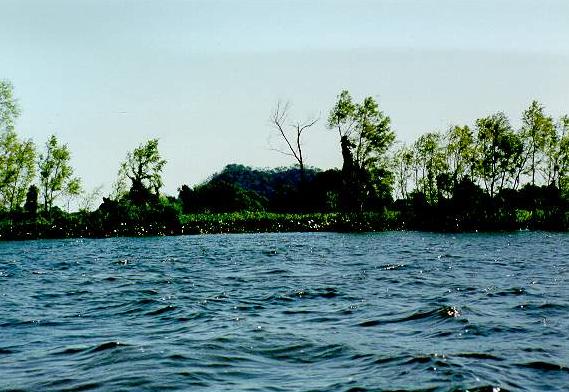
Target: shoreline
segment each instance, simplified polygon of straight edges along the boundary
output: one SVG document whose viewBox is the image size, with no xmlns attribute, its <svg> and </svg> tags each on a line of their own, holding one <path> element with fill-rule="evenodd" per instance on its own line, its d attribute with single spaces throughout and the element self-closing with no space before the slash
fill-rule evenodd
<svg viewBox="0 0 569 392">
<path fill-rule="evenodd" d="M 384 212 L 343 213 L 293 213 L 247 212 L 188 214 L 177 217 L 174 221 L 145 224 L 138 222 L 121 222 L 115 225 L 108 225 L 106 221 L 99 225 L 89 224 L 90 215 L 78 213 L 70 214 L 64 219 L 25 221 L 3 221 L 0 227 L 0 241 L 13 241 L 28 240 L 130 237 L 134 238 L 143 237 L 212 234 L 273 233 L 308 232 L 365 233 L 392 231 L 402 231 L 449 234 L 472 233 L 497 233 L 527 231 L 568 232 L 566 217 L 554 215 L 539 219 L 534 216 L 539 214 L 506 214 L 496 221 L 482 219 L 476 222 L 467 219 L 463 216 L 444 216 L 432 214 L 410 218 L 409 212 L 388 210 Z"/>
</svg>

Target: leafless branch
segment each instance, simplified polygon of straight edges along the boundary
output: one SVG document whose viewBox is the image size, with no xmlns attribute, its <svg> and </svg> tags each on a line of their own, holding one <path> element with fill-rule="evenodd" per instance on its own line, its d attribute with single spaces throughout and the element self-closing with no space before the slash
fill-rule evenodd
<svg viewBox="0 0 569 392">
<path fill-rule="evenodd" d="M 304 132 L 315 125 L 319 120 L 319 118 L 312 118 L 303 122 L 289 122 L 288 118 L 290 107 L 290 103 L 283 104 L 279 99 L 270 117 L 271 124 L 286 144 L 288 148 L 284 151 L 281 149 L 272 149 L 285 155 L 292 156 L 298 163 L 302 171 L 304 170 L 304 160 L 302 138 Z"/>
</svg>

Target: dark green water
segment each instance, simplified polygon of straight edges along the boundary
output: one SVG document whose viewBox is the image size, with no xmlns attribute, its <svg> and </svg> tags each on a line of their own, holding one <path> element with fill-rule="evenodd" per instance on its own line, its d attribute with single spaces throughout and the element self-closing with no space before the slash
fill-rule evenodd
<svg viewBox="0 0 569 392">
<path fill-rule="evenodd" d="M 61 390 L 364 391 L 386 390 L 569 391 L 569 234 L 533 233 L 448 235 L 400 232 L 369 234 L 270 234 L 193 236 L 165 238 L 0 242 L 0 390 L 57 391 Z"/>
</svg>

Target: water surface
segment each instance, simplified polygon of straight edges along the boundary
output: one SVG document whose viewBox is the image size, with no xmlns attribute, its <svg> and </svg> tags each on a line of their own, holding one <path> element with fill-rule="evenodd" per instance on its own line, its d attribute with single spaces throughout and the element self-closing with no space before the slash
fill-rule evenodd
<svg viewBox="0 0 569 392">
<path fill-rule="evenodd" d="M 562 391 L 569 387 L 569 235 L 544 233 L 476 234 L 395 233 L 343 234 L 328 233 L 231 235 L 10 242 L 0 243 L 0 390 L 247 390 L 251 391 L 492 390 Z"/>
</svg>

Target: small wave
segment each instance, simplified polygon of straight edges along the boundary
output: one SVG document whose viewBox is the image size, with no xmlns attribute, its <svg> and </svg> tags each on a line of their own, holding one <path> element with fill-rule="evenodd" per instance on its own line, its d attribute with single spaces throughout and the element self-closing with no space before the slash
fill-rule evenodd
<svg viewBox="0 0 569 392">
<path fill-rule="evenodd" d="M 555 303 L 534 304 L 530 303 L 523 303 L 525 304 L 518 305 L 513 308 L 516 310 L 523 310 L 527 312 L 534 313 L 545 316 L 546 315 L 550 316 L 555 315 L 565 315 L 569 309 L 567 305 Z"/>
<path fill-rule="evenodd" d="M 518 366 L 526 368 L 537 369 L 535 370 L 552 371 L 557 371 L 568 372 L 569 374 L 569 368 L 565 366 L 557 364 L 541 361 L 532 361 L 534 362 L 530 362 L 518 364 Z"/>
<path fill-rule="evenodd" d="M 293 297 L 308 299 L 323 298 L 334 298 L 338 296 L 338 292 L 336 288 L 330 287 L 322 288 L 311 290 L 300 290 L 293 293 L 289 293 L 288 296 Z"/>
<path fill-rule="evenodd" d="M 500 291 L 492 292 L 492 291 L 487 294 L 490 297 L 495 297 L 514 296 L 519 296 L 524 295 L 526 294 L 526 290 L 524 288 L 520 287 L 512 287 L 512 288 Z"/>
<path fill-rule="evenodd" d="M 161 314 L 172 311 L 176 309 L 176 306 L 172 305 L 168 305 L 166 306 L 156 310 L 145 313 L 145 315 L 150 316 L 160 315 Z"/>
<path fill-rule="evenodd" d="M 85 351 L 89 348 L 87 347 L 68 347 L 61 350 L 55 351 L 50 353 L 50 355 L 72 355 L 80 353 Z"/>
<path fill-rule="evenodd" d="M 418 355 L 408 359 L 408 360 L 403 363 L 407 365 L 414 364 L 427 364 L 429 363 L 438 368 L 448 367 L 452 365 L 445 361 L 447 356 L 435 354 L 430 355 Z"/>
<path fill-rule="evenodd" d="M 476 336 L 490 336 L 502 334 L 518 334 L 522 335 L 528 332 L 524 327 L 517 326 L 499 325 L 492 325 L 488 324 L 486 325 L 470 324 L 468 327 L 468 331 L 469 335 Z"/>
<path fill-rule="evenodd" d="M 75 392 L 82 391 L 93 390 L 101 387 L 104 384 L 97 382 L 84 382 L 86 383 L 77 382 L 77 380 L 70 378 L 64 378 L 55 380 L 42 384 L 42 389 L 47 389 L 51 390 L 54 388 L 57 390 L 71 391 Z"/>
<path fill-rule="evenodd" d="M 177 321 L 182 322 L 192 321 L 195 320 L 207 318 L 209 318 L 212 316 L 207 312 L 197 311 L 186 315 L 182 316 L 176 318 Z"/>
<path fill-rule="evenodd" d="M 337 289 L 332 287 L 327 287 L 323 288 L 320 288 L 308 290 L 303 289 L 301 290 L 297 290 L 284 294 L 272 294 L 262 299 L 263 302 L 290 302 L 301 299 L 305 300 L 310 299 L 319 299 L 317 298 L 331 299 L 336 297 L 340 295 Z"/>
<path fill-rule="evenodd" d="M 190 357 L 188 357 L 182 354 L 170 354 L 172 355 L 168 356 L 168 359 L 174 361 L 184 361 L 190 359 Z"/>
<path fill-rule="evenodd" d="M 371 327 L 376 326 L 382 324 L 382 322 L 378 320 L 368 320 L 370 321 L 365 321 L 358 324 L 357 325 L 361 327 Z"/>
<path fill-rule="evenodd" d="M 314 363 L 324 361 L 331 359 L 337 359 L 347 352 L 347 347 L 343 345 L 333 344 L 322 346 L 318 346 L 312 343 L 299 343 L 301 344 L 288 345 L 277 347 L 273 347 L 259 350 L 259 353 L 268 358 L 291 363 Z"/>
<path fill-rule="evenodd" d="M 25 326 L 30 326 L 37 327 L 35 326 L 50 327 L 57 327 L 65 323 L 57 321 L 43 320 L 37 319 L 35 320 L 15 320 L 7 322 L 0 324 L 0 328 L 7 328 Z"/>
<path fill-rule="evenodd" d="M 499 361 L 503 361 L 503 359 L 499 357 L 497 357 L 491 354 L 485 353 L 467 352 L 469 353 L 463 353 L 453 354 L 453 356 L 465 358 L 479 359 L 483 359 Z"/>
<path fill-rule="evenodd" d="M 265 271 L 262 272 L 263 275 L 285 275 L 290 273 L 290 271 L 283 269 L 276 268 L 271 270 Z"/>
<path fill-rule="evenodd" d="M 286 295 L 278 294 L 271 294 L 261 299 L 262 302 L 272 303 L 277 302 L 277 303 L 282 302 L 290 302 L 294 301 L 294 299 Z"/>
<path fill-rule="evenodd" d="M 262 310 L 266 307 L 260 304 L 241 304 L 236 306 L 236 310 L 242 311 L 246 311 L 247 312 L 249 311 Z"/>
<path fill-rule="evenodd" d="M 453 392 L 509 392 L 508 390 L 502 387 L 500 387 L 489 385 L 484 385 L 486 386 L 482 386 L 472 387 L 462 388 L 452 389 Z"/>
<path fill-rule="evenodd" d="M 159 301 L 155 299 L 151 298 L 143 298 L 141 299 L 136 301 L 136 304 L 139 305 L 146 305 L 158 303 Z"/>
<path fill-rule="evenodd" d="M 541 347 L 525 347 L 520 349 L 525 352 L 529 352 L 533 353 L 534 352 L 543 353 L 547 352 L 547 350 Z"/>
<path fill-rule="evenodd" d="M 327 298 L 333 298 L 337 296 L 338 294 L 337 289 L 328 287 L 322 290 L 318 290 L 315 294 L 316 297 Z"/>
<path fill-rule="evenodd" d="M 106 342 L 99 345 L 89 350 L 89 352 L 94 353 L 117 348 L 121 346 L 128 346 L 127 344 L 117 341 L 112 341 L 110 342 Z"/>
<path fill-rule="evenodd" d="M 141 291 L 141 294 L 148 295 L 155 295 L 159 294 L 159 291 L 154 289 L 146 289 Z"/>
<path fill-rule="evenodd" d="M 421 312 L 415 312 L 409 315 L 404 317 L 388 319 L 370 320 L 359 323 L 356 325 L 363 327 L 371 327 L 376 326 L 382 324 L 391 324 L 412 321 L 416 321 L 426 319 L 457 319 L 461 316 L 461 312 L 456 307 L 452 306 L 445 306 L 440 308 L 429 311 Z"/>
<path fill-rule="evenodd" d="M 291 315 L 308 314 L 312 314 L 316 313 L 316 311 L 307 309 L 296 309 L 292 308 L 294 309 L 286 309 L 282 311 L 282 314 Z"/>
</svg>

